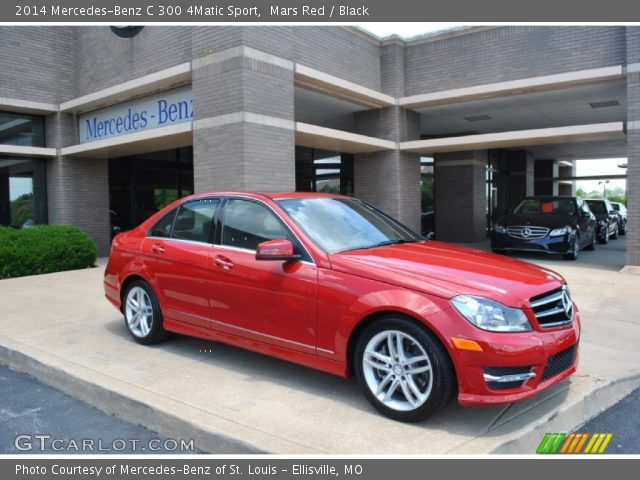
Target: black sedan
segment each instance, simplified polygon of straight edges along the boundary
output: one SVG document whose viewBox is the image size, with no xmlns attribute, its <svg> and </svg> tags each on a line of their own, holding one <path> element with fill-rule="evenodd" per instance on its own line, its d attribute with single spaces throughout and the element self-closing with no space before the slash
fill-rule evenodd
<svg viewBox="0 0 640 480">
<path fill-rule="evenodd" d="M 578 197 L 552 196 L 525 197 L 512 212 L 499 219 L 494 226 L 491 237 L 491 247 L 493 252 L 526 251 L 540 252 L 552 254 L 561 254 L 567 259 L 576 260 L 581 249 L 594 250 L 596 241 L 596 219 L 584 200 Z"/>
<path fill-rule="evenodd" d="M 598 232 L 598 241 L 604 244 L 608 243 L 609 239 L 613 239 L 614 240 L 618 238 L 619 225 L 618 224 L 619 218 L 617 213 L 611 204 L 608 199 L 588 199 L 586 201 L 594 215 L 595 215 L 598 223 L 597 234 Z"/>
</svg>

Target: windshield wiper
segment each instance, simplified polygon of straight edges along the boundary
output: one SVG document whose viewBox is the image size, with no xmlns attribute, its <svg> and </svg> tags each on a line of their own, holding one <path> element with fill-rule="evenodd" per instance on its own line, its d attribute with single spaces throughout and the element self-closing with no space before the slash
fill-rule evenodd
<svg viewBox="0 0 640 480">
<path fill-rule="evenodd" d="M 414 242 L 418 240 L 395 239 L 391 240 L 388 240 L 380 242 L 372 246 L 373 247 L 385 246 L 390 245 L 400 244 Z"/>
</svg>

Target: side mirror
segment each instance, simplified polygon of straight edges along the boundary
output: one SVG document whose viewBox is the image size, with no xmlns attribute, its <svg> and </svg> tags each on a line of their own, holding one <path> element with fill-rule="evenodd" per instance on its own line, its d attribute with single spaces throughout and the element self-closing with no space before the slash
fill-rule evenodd
<svg viewBox="0 0 640 480">
<path fill-rule="evenodd" d="M 582 211 L 582 215 L 583 217 L 588 219 L 591 218 L 591 213 L 586 211 Z"/>
<path fill-rule="evenodd" d="M 616 210 L 612 210 L 608 213 L 610 213 L 610 215 L 617 216 L 618 212 Z"/>
<path fill-rule="evenodd" d="M 276 240 L 271 240 L 260 243 L 257 247 L 255 258 L 260 261 L 274 260 L 277 261 L 292 261 L 300 259 L 300 255 L 294 254 L 294 247 L 291 241 L 287 239 L 274 239 Z"/>
</svg>

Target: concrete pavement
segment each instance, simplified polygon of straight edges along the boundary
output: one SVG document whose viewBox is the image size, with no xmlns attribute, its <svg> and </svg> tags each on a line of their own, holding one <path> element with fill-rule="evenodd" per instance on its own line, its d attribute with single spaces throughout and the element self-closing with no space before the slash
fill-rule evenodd
<svg viewBox="0 0 640 480">
<path fill-rule="evenodd" d="M 198 449 L 208 451 L 259 451 L 278 453 L 485 453 L 492 452 L 533 453 L 546 431 L 570 431 L 640 386 L 640 276 L 621 273 L 615 241 L 595 252 L 583 252 L 577 263 L 543 257 L 525 258 L 557 270 L 567 278 L 583 319 L 580 366 L 576 375 L 535 398 L 507 406 L 464 409 L 455 404 L 427 422 L 411 425 L 394 422 L 377 414 L 360 393 L 355 383 L 291 364 L 220 344 L 182 337 L 151 347 L 140 346 L 130 339 L 121 316 L 102 296 L 102 268 L 0 281 L 0 362 L 25 372 L 107 412 L 171 437 L 194 438 Z M 595 261 L 598 253 L 612 257 L 604 261 Z"/>
</svg>

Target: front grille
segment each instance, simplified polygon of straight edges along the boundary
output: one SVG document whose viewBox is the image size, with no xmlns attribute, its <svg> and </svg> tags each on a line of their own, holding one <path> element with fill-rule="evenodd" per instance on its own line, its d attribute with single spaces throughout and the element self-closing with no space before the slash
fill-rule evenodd
<svg viewBox="0 0 640 480">
<path fill-rule="evenodd" d="M 494 376 L 514 375 L 531 372 L 531 366 L 522 366 L 520 367 L 485 367 L 482 371 L 486 374 Z M 486 381 L 488 388 L 494 390 L 504 390 L 516 388 L 520 388 L 525 382 L 525 380 L 521 380 L 517 381 L 508 382 Z"/>
<path fill-rule="evenodd" d="M 540 239 L 546 237 L 549 232 L 549 228 L 534 226 L 510 226 L 506 228 L 508 235 L 514 238 L 526 240 L 531 240 Z"/>
<path fill-rule="evenodd" d="M 573 319 L 574 309 L 567 287 L 565 286 L 547 293 L 530 298 L 530 303 L 539 325 L 544 328 L 548 328 L 571 323 Z"/>
<path fill-rule="evenodd" d="M 571 368 L 575 362 L 577 348 L 577 344 L 576 344 L 550 357 L 541 377 L 541 381 L 549 379 Z"/>
</svg>

